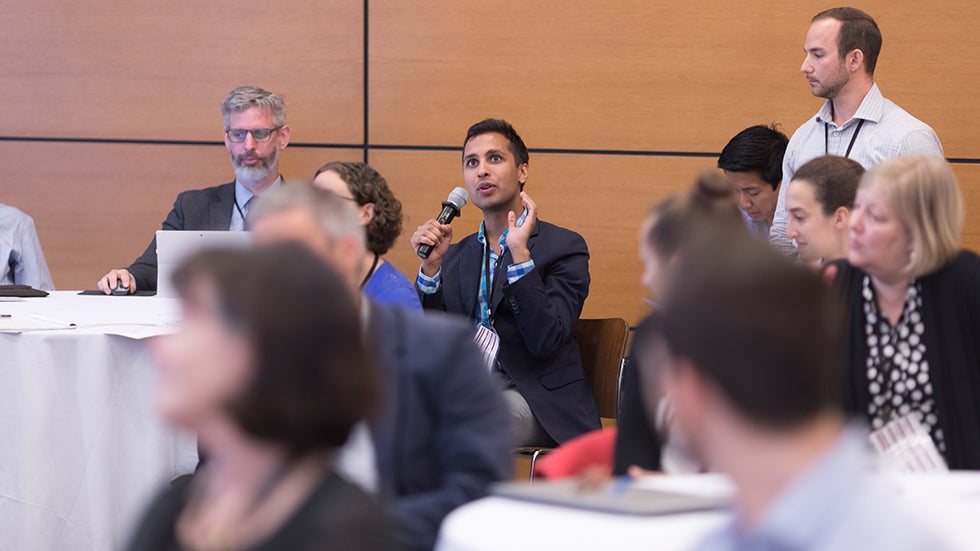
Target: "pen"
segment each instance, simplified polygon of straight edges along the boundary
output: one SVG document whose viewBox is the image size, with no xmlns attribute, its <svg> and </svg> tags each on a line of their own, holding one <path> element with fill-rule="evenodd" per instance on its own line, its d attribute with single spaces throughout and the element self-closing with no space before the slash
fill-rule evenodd
<svg viewBox="0 0 980 551">
<path fill-rule="evenodd" d="M 0 314 L 0 318 L 10 318 L 13 316 L 10 314 Z"/>
</svg>

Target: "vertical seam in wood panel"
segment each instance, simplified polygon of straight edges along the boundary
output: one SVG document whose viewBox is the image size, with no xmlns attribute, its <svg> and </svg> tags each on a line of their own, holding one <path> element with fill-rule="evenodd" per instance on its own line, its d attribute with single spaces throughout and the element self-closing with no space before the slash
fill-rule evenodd
<svg viewBox="0 0 980 551">
<path fill-rule="evenodd" d="M 369 0 L 364 0 L 363 7 L 363 85 L 363 162 L 369 164 L 369 87 L 369 17 Z"/>
</svg>

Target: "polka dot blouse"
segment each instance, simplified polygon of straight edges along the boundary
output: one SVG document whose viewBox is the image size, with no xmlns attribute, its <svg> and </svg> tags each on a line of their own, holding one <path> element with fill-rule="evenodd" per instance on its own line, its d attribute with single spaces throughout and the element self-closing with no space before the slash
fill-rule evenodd
<svg viewBox="0 0 980 551">
<path fill-rule="evenodd" d="M 920 286 L 916 283 L 909 285 L 902 314 L 898 322 L 893 326 L 879 310 L 869 275 L 863 278 L 862 296 L 866 323 L 865 332 L 869 353 L 866 363 L 868 388 L 871 397 L 867 409 L 872 428 L 877 431 L 890 421 L 904 416 L 912 412 L 918 412 L 920 420 L 933 439 L 939 452 L 945 452 L 944 437 L 938 421 L 925 344 L 923 338 L 924 326 L 921 314 L 922 303 Z"/>
</svg>

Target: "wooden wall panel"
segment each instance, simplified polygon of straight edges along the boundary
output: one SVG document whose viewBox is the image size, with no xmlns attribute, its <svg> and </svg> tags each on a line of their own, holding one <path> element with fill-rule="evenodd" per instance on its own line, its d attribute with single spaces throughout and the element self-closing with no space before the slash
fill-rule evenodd
<svg viewBox="0 0 980 551">
<path fill-rule="evenodd" d="M 370 144 L 459 146 L 468 125 L 488 115 L 511 119 L 532 148 L 718 151 L 736 131 L 758 122 L 779 121 L 789 134 L 819 107 L 798 71 L 808 18 L 827 5 L 812 0 L 687 3 L 666 0 L 497 2 L 370 1 Z M 351 0 L 293 0 L 244 4 L 224 0 L 153 5 L 116 0 L 75 2 L 11 0 L 0 17 L 0 91 L 8 107 L 0 111 L 0 137 L 21 136 L 118 140 L 218 141 L 221 137 L 218 104 L 231 87 L 252 82 L 286 94 L 295 143 L 360 143 L 363 139 L 363 2 Z M 0 181 L 0 201 L 21 207 L 35 216 L 59 288 L 90 287 L 107 267 L 126 264 L 140 252 L 180 191 L 230 180 L 227 154 L 218 146 L 0 141 L 0 157 L 9 171 Z M 581 231 L 592 247 L 594 284 L 586 315 L 622 315 L 634 322 L 643 311 L 634 233 L 646 207 L 667 193 L 687 186 L 698 168 L 714 164 L 705 158 L 534 154 L 530 190 L 542 205 L 544 218 Z M 970 26 L 980 18 L 980 5 L 972 0 L 951 0 L 940 10 L 924 10 L 919 3 L 876 0 L 861 5 L 880 22 L 886 39 L 877 77 L 886 95 L 936 128 L 950 157 L 980 158 L 980 107 L 972 99 L 980 42 Z M 407 206 L 406 234 L 432 214 L 451 188 L 461 183 L 458 152 L 374 150 L 369 155 Z M 286 177 L 305 178 L 322 163 L 335 158 L 361 159 L 361 151 L 290 147 L 282 158 Z M 956 165 L 969 206 L 964 245 L 980 249 L 980 164 Z M 391 258 L 409 274 L 418 266 L 404 236 Z M 480 217 L 471 206 L 456 225 L 461 234 L 475 229 Z"/>
<path fill-rule="evenodd" d="M 0 164 L 12 169 L 0 183 L 0 201 L 20 208 L 33 217 L 56 285 L 60 289 L 90 289 L 108 269 L 127 265 L 141 253 L 170 210 L 177 194 L 181 191 L 218 185 L 234 179 L 226 148 L 217 146 L 177 146 L 116 144 L 0 142 Z M 283 174 L 290 178 L 308 178 L 316 168 L 329 160 L 357 160 L 361 158 L 360 150 L 286 148 L 281 161 Z"/>
<path fill-rule="evenodd" d="M 957 164 L 953 167 L 959 181 L 966 207 L 966 221 L 962 237 L 962 246 L 980 253 L 980 164 Z"/>
<path fill-rule="evenodd" d="M 526 190 L 539 205 L 541 219 L 572 229 L 583 235 L 589 245 L 591 255 L 590 268 L 592 284 L 584 315 L 590 317 L 618 316 L 633 322 L 639 320 L 649 309 L 641 299 L 645 294 L 640 282 L 641 266 L 638 257 L 638 229 L 650 206 L 673 191 L 687 188 L 701 169 L 713 167 L 708 159 L 665 157 L 624 157 L 589 155 L 542 155 L 533 155 Z M 405 208 L 407 218 L 403 234 L 389 256 L 394 265 L 413 278 L 420 264 L 407 240 L 419 224 L 438 214 L 439 205 L 454 186 L 462 185 L 460 155 L 455 152 L 387 152 L 372 152 L 372 164 L 384 174 Z M 480 211 L 469 204 L 463 210 L 462 217 L 453 223 L 456 241 L 475 231 L 482 220 Z"/>
<path fill-rule="evenodd" d="M 445 3 L 438 0 L 374 2 L 370 13 L 371 135 L 376 143 L 457 145 L 466 126 L 489 115 L 510 119 L 529 142 L 541 147 L 689 151 L 720 151 L 729 138 L 747 125 L 770 121 L 780 122 L 789 134 L 820 107 L 821 100 L 812 97 L 800 71 L 803 43 L 811 16 L 827 6 L 825 2 L 681 2 L 666 0 L 615 2 L 568 0 Z M 977 135 L 980 107 L 972 98 L 973 84 L 980 68 L 975 52 L 979 43 L 971 26 L 980 18 L 980 4 L 972 0 L 953 0 L 937 10 L 924 10 L 920 3 L 871 1 L 861 5 L 880 21 L 885 41 L 877 78 L 887 95 L 936 128 L 951 157 L 980 157 Z"/>
<path fill-rule="evenodd" d="M 221 141 L 219 105 L 229 90 L 243 84 L 254 84 L 285 94 L 289 103 L 294 142 L 359 143 L 363 138 L 363 23 L 363 3 L 340 0 L 290 0 L 286 3 L 215 0 L 199 2 L 154 3 L 113 0 L 66 2 L 55 0 L 13 0 L 4 3 L 0 27 L 0 92 L 6 107 L 0 111 L 0 135 L 25 136 Z"/>
</svg>

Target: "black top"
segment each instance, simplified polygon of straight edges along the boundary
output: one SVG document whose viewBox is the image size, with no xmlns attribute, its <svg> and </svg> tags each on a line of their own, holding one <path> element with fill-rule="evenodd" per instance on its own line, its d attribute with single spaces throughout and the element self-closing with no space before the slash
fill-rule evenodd
<svg viewBox="0 0 980 551">
<path fill-rule="evenodd" d="M 265 540 L 247 549 L 251 551 L 277 551 L 352 550 L 377 551 L 394 549 L 387 520 L 376 503 L 363 492 L 335 474 L 328 476 L 281 528 Z M 188 498 L 191 477 L 183 477 L 161 494 L 153 503 L 137 528 L 126 549 L 133 551 L 181 551 L 185 549 L 176 539 L 175 524 Z"/>
<path fill-rule="evenodd" d="M 654 313 L 643 319 L 635 330 L 631 354 L 624 364 L 622 386 L 622 398 L 619 417 L 617 421 L 617 435 L 615 445 L 613 475 L 625 475 L 628 468 L 635 465 L 647 470 L 658 471 L 662 469 L 661 460 L 661 442 L 656 430 L 650 425 L 643 402 L 642 381 L 639 371 L 640 367 L 636 351 L 642 347 L 644 340 L 651 338 L 651 333 L 657 330 L 658 315 Z"/>
<path fill-rule="evenodd" d="M 939 426 L 944 437 L 946 462 L 951 469 L 980 469 L 980 257 L 970 251 L 963 251 L 946 266 L 917 280 L 920 289 L 923 335 Z M 867 366 L 869 351 L 865 328 L 865 314 L 862 290 L 865 273 L 844 261 L 835 262 L 839 270 L 835 285 L 844 295 L 848 328 L 845 355 L 844 405 L 847 411 L 867 418 L 870 396 Z"/>
</svg>

